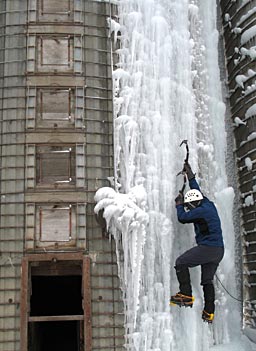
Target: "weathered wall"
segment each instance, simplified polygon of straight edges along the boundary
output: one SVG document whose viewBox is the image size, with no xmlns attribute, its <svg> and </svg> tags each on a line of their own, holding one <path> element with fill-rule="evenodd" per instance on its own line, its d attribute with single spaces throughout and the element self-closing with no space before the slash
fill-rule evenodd
<svg viewBox="0 0 256 351">
<path fill-rule="evenodd" d="M 256 317 L 255 312 L 256 302 L 255 298 L 256 294 L 256 235 L 255 231 L 256 225 L 256 207 L 255 202 L 256 180 L 256 127 L 255 121 L 256 113 L 256 53 L 255 49 L 256 45 L 256 0 L 244 1 L 220 0 L 220 4 L 222 13 L 223 32 L 225 47 L 227 74 L 227 81 L 231 113 L 234 124 L 235 151 L 237 163 L 238 176 L 240 195 L 241 231 L 241 238 L 243 249 L 243 274 L 244 326 L 251 328 L 256 328 Z"/>
<path fill-rule="evenodd" d="M 53 253 L 65 254 L 67 259 L 75 252 L 90 258 L 91 338 L 85 350 L 122 350 L 124 342 L 123 308 L 116 263 L 115 245 L 106 235 L 95 219 L 94 210 L 94 193 L 100 187 L 109 185 L 108 177 L 113 176 L 112 93 L 110 41 L 106 20 L 115 7 L 108 2 L 69 0 L 11 0 L 2 0 L 0 4 L 0 159 L 0 194 L 1 198 L 0 227 L 0 350 L 9 351 L 20 350 L 20 313 L 28 313 L 27 323 L 33 323 L 36 317 L 29 318 L 29 297 L 30 291 L 30 262 L 36 262 L 36 257 L 51 258 Z M 21 270 L 22 260 L 27 268 L 27 277 Z M 28 288 L 28 294 L 21 290 L 21 278 L 23 283 L 23 290 Z M 21 294 L 26 301 L 21 302 Z M 26 337 L 26 327 L 22 332 Z M 43 274 L 47 274 L 45 267 Z"/>
<path fill-rule="evenodd" d="M 20 265 L 23 252 L 24 230 L 24 211 L 25 207 L 24 200 L 25 183 L 24 181 L 25 159 L 25 107 L 26 83 L 25 76 L 26 64 L 25 60 L 26 54 L 26 36 L 24 31 L 26 20 L 26 10 L 23 2 L 15 1 L 1 1 L 0 18 L 1 25 L 0 52 L 1 57 L 0 64 L 0 101 L 0 140 L 1 144 L 0 153 L 0 189 L 1 193 L 0 222 L 0 324 L 0 350 L 18 350 L 19 330 L 19 307 L 20 285 Z"/>
</svg>

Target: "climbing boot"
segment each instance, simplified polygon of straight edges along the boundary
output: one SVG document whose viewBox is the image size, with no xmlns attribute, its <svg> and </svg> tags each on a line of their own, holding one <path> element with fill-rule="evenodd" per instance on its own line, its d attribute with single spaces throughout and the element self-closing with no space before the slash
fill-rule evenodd
<svg viewBox="0 0 256 351">
<path fill-rule="evenodd" d="M 203 321 L 211 324 L 213 321 L 214 317 L 214 313 L 208 313 L 207 311 L 203 310 L 202 315 L 202 317 Z"/>
<path fill-rule="evenodd" d="M 172 296 L 171 297 L 170 301 L 170 305 L 177 305 L 181 307 L 182 306 L 187 307 L 191 307 L 193 306 L 194 298 L 195 297 L 191 296 L 184 295 L 181 293 L 179 291 L 176 295 Z"/>
</svg>

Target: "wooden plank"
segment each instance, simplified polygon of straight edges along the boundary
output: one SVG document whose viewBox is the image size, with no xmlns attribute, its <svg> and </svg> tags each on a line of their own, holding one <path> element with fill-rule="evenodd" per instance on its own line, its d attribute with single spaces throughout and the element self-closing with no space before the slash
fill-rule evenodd
<svg viewBox="0 0 256 351">
<path fill-rule="evenodd" d="M 25 202 L 37 203 L 41 203 L 56 202 L 54 203 L 61 202 L 73 203 L 77 202 L 82 203 L 86 203 L 87 201 L 87 194 L 83 189 L 83 192 L 73 191 L 67 192 L 69 191 L 62 191 L 61 193 L 53 190 L 54 191 L 48 192 L 43 191 L 39 192 L 30 192 L 32 193 L 27 192 L 25 195 Z"/>
<path fill-rule="evenodd" d="M 53 268 L 52 267 L 48 268 L 48 266 L 44 267 L 42 266 L 36 267 L 32 267 L 32 275 L 37 276 L 68 276 L 66 275 L 73 276 L 81 276 L 82 274 L 82 270 L 80 266 L 76 266 L 66 267 L 61 264 L 59 267 Z"/>
<path fill-rule="evenodd" d="M 31 322 L 43 322 L 60 321 L 75 321 L 82 320 L 84 319 L 84 315 L 69 315 L 67 316 L 41 316 L 29 317 L 28 321 Z"/>
<path fill-rule="evenodd" d="M 56 260 L 59 261 L 81 260 L 82 261 L 84 256 L 83 252 L 79 252 L 75 253 L 51 253 L 37 254 L 33 254 L 25 256 L 25 257 L 29 262 L 52 261 Z"/>
</svg>

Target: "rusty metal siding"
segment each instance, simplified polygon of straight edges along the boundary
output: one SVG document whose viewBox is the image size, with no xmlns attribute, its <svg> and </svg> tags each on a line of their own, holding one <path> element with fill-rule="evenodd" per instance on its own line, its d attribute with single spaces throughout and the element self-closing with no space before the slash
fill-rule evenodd
<svg viewBox="0 0 256 351">
<path fill-rule="evenodd" d="M 225 48 L 229 95 L 231 114 L 234 124 L 234 135 L 236 146 L 235 150 L 237 165 L 240 196 L 241 230 L 241 237 L 243 249 L 243 294 L 244 306 L 243 310 L 244 318 L 244 326 L 251 328 L 256 328 L 255 304 L 256 288 L 256 234 L 255 230 L 256 218 L 255 189 L 256 131 L 255 127 L 256 107 L 256 63 L 253 55 L 253 51 L 256 44 L 256 33 L 253 28 L 256 24 L 256 0 L 245 1 L 220 0 L 222 14 L 223 32 Z"/>
<path fill-rule="evenodd" d="M 86 270 L 86 307 L 90 305 L 91 317 L 86 317 L 85 325 L 90 326 L 85 331 L 86 341 L 93 351 L 104 350 L 120 351 L 124 349 L 123 307 L 116 262 L 115 243 L 108 238 L 95 219 L 94 210 L 94 193 L 100 187 L 109 185 L 108 177 L 113 176 L 112 79 L 110 41 L 107 25 L 107 19 L 115 7 L 108 2 L 71 0 L 34 0 L 22 1 L 18 0 L 0 1 L 0 58 L 0 143 L 0 193 L 1 199 L 0 220 L 0 349 L 7 351 L 20 350 L 20 340 L 24 351 L 27 347 L 26 340 L 27 329 L 20 334 L 20 317 L 28 312 L 20 309 L 20 304 L 24 306 L 22 299 L 26 298 L 29 280 L 24 280 L 21 287 L 21 265 L 23 258 L 29 255 L 36 260 L 42 252 L 46 255 L 50 255 L 54 252 L 69 255 L 80 253 L 91 261 L 90 271 Z M 70 146 L 75 154 L 75 178 L 68 184 L 38 183 L 38 151 L 43 150 L 45 145 L 57 147 Z M 56 208 L 60 204 L 73 206 L 70 224 L 71 239 L 53 241 L 53 231 L 42 235 L 40 231 L 49 229 L 52 219 L 42 224 L 42 213 L 47 211 L 50 203 Z M 52 123 L 41 97 L 48 100 L 51 92 L 61 99 L 66 95 L 70 100 L 65 123 L 61 124 L 58 118 L 62 110 L 54 111 L 53 99 L 49 102 L 51 116 L 57 115 L 57 122 Z M 67 10 L 56 14 L 56 9 L 63 7 Z M 58 45 L 63 55 L 58 55 Z M 28 270 L 28 266 L 22 268 Z"/>
</svg>

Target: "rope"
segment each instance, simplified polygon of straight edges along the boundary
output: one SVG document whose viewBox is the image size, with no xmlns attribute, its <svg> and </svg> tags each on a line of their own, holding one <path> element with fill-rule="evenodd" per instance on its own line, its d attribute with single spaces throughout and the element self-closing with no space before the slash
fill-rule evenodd
<svg viewBox="0 0 256 351">
<path fill-rule="evenodd" d="M 228 294 L 230 297 L 239 302 L 243 302 L 243 300 L 237 298 L 232 295 L 225 287 L 221 281 L 218 277 L 216 273 L 215 275 L 216 277 L 219 282 L 223 288 Z"/>
</svg>

